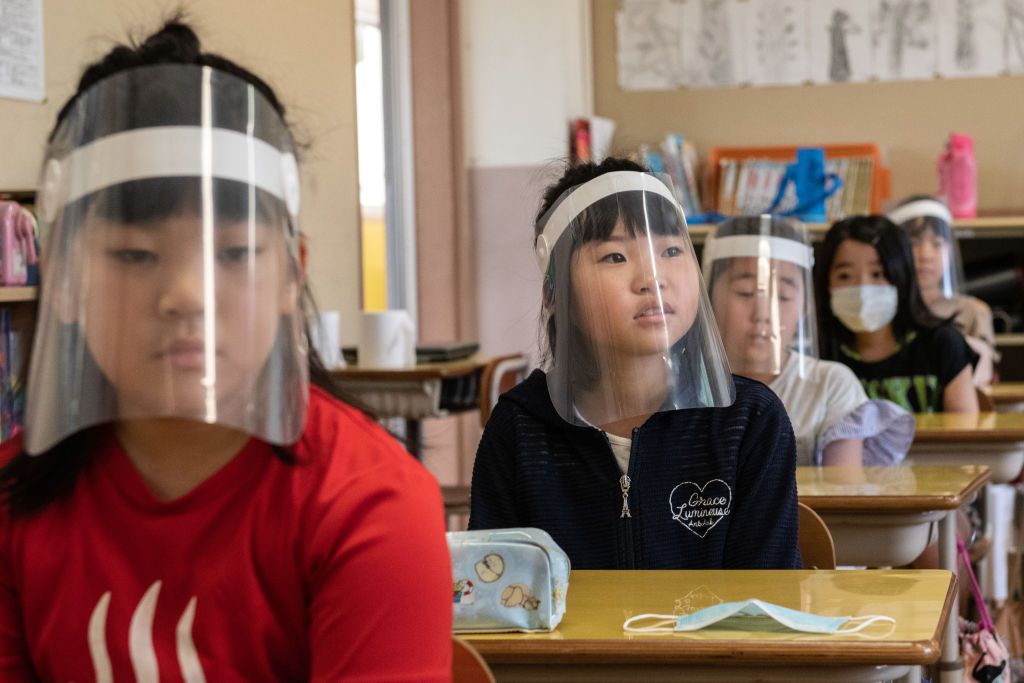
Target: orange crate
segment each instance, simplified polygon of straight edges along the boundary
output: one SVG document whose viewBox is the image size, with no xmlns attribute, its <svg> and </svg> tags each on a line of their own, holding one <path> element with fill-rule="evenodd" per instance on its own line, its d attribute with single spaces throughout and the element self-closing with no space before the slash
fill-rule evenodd
<svg viewBox="0 0 1024 683">
<path fill-rule="evenodd" d="M 851 143 L 847 144 L 813 145 L 802 145 L 798 147 L 821 147 L 825 152 L 826 161 L 838 158 L 849 157 L 870 158 L 872 162 L 872 173 L 870 206 L 873 213 L 880 213 L 891 194 L 889 169 L 883 165 L 881 151 L 876 143 Z M 710 150 L 707 159 L 704 176 L 704 197 L 712 197 L 718 211 L 720 161 L 724 159 L 747 159 L 752 158 L 795 161 L 797 146 L 767 146 L 765 147 L 715 147 Z"/>
</svg>

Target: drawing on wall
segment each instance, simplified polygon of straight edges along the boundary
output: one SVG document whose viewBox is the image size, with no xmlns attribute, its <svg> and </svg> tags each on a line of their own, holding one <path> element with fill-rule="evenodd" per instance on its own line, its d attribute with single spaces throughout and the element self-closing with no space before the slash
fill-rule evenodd
<svg viewBox="0 0 1024 683">
<path fill-rule="evenodd" d="M 682 4 L 683 47 L 683 64 L 684 84 L 696 87 L 725 87 L 739 84 L 742 71 L 742 50 L 738 40 L 738 5 L 728 0 L 691 0 Z"/>
<path fill-rule="evenodd" d="M 832 14 L 829 29 L 829 79 L 834 82 L 848 82 L 851 78 L 850 56 L 846 38 L 848 32 L 856 32 L 858 28 L 853 26 L 849 15 L 845 10 L 835 9 Z"/>
<path fill-rule="evenodd" d="M 871 62 L 870 9 L 866 3 L 856 3 L 843 0 L 823 0 L 810 3 L 808 19 L 810 53 L 809 64 L 811 81 L 818 83 L 862 82 L 869 79 L 872 74 Z"/>
<path fill-rule="evenodd" d="M 951 77 L 989 76 L 1004 73 L 1024 73 L 1024 0 L 622 0 L 617 20 L 619 83 L 624 90 L 669 89 L 680 87 L 730 87 L 742 84 L 763 85 L 860 82 L 874 78 L 881 80 L 929 79 L 939 75 Z"/>
<path fill-rule="evenodd" d="M 1006 69 L 1003 47 L 1004 39 L 1003 0 L 937 0 L 937 41 L 938 64 L 937 70 L 940 75 L 956 77 L 997 75 Z"/>
<path fill-rule="evenodd" d="M 934 77 L 936 71 L 935 35 L 935 16 L 932 6 L 932 0 L 877 0 L 874 10 L 872 44 L 875 75 L 886 80 L 893 80 Z"/>
<path fill-rule="evenodd" d="M 42 0 L 0 0 L 0 96 L 33 101 L 42 101 L 45 96 L 44 40 Z"/>
<path fill-rule="evenodd" d="M 619 85 L 623 90 L 654 90 L 675 88 L 680 84 L 681 62 L 680 3 L 660 0 L 625 0 L 617 16 Z"/>
<path fill-rule="evenodd" d="M 974 17 L 974 11 L 979 3 L 975 0 L 956 0 L 956 43 L 955 56 L 957 65 L 964 70 L 970 70 L 976 67 L 978 58 Z"/>
<path fill-rule="evenodd" d="M 744 25 L 744 44 L 749 47 L 744 81 L 757 85 L 799 84 L 809 80 L 807 34 L 807 4 L 802 0 L 752 0 L 746 12 L 747 20 Z"/>
<path fill-rule="evenodd" d="M 1024 0 L 1004 0 L 1005 17 L 1003 42 L 1004 46 L 1004 57 L 1007 69 L 1012 73 L 1024 73 Z"/>
</svg>

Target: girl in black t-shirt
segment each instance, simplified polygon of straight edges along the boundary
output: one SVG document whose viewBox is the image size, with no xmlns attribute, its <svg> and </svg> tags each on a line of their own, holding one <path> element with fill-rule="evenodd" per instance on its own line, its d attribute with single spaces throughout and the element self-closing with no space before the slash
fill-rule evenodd
<svg viewBox="0 0 1024 683">
<path fill-rule="evenodd" d="M 821 295 L 818 299 L 822 357 L 847 364 L 861 381 L 870 399 L 888 399 L 913 412 L 978 412 L 978 404 L 972 380 L 972 368 L 979 358 L 949 321 L 935 317 L 924 304 L 916 283 L 911 244 L 902 230 L 883 215 L 853 216 L 833 224 L 826 236 L 821 257 L 815 267 L 816 286 Z"/>
</svg>

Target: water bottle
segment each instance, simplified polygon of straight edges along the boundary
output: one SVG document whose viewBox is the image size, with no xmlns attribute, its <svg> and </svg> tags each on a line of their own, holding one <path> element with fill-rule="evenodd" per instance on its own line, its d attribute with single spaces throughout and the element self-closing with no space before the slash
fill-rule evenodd
<svg viewBox="0 0 1024 683">
<path fill-rule="evenodd" d="M 954 218 L 972 218 L 976 216 L 977 195 L 976 184 L 976 164 L 973 151 L 973 139 L 970 135 L 952 133 L 946 144 L 945 152 L 938 159 L 939 195 L 948 206 Z"/>
</svg>

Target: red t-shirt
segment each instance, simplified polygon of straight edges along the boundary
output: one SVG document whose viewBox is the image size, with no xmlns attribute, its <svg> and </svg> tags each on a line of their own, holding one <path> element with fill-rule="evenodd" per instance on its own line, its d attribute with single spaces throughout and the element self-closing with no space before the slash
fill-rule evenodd
<svg viewBox="0 0 1024 683">
<path fill-rule="evenodd" d="M 111 432 L 81 473 L 71 495 L 32 517 L 11 520 L 0 510 L 0 681 L 184 681 L 450 681 L 451 577 L 439 488 L 432 476 L 368 417 L 313 388 L 305 432 L 295 449 L 296 464 L 284 464 L 265 443 L 253 439 L 227 465 L 185 496 L 167 503 L 154 498 Z M 21 448 L 20 441 L 3 445 L 2 463 Z"/>
</svg>

